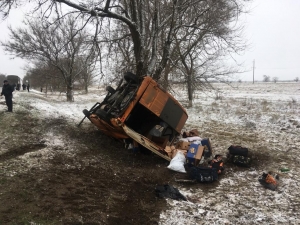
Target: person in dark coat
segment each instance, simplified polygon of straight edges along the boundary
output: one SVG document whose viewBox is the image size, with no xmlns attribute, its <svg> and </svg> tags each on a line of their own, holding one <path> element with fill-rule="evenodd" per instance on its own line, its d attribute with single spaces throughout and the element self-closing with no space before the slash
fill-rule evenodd
<svg viewBox="0 0 300 225">
<path fill-rule="evenodd" d="M 12 112 L 13 103 L 12 102 L 12 93 L 14 90 L 12 86 L 10 85 L 9 84 L 7 80 L 4 80 L 2 89 L 1 96 L 3 95 L 5 96 L 6 104 L 8 108 L 8 112 Z"/>
<path fill-rule="evenodd" d="M 27 87 L 28 93 L 29 91 L 30 86 L 28 82 Z"/>
<path fill-rule="evenodd" d="M 26 91 L 26 84 L 24 82 L 22 86 L 24 91 L 25 89 Z"/>
</svg>

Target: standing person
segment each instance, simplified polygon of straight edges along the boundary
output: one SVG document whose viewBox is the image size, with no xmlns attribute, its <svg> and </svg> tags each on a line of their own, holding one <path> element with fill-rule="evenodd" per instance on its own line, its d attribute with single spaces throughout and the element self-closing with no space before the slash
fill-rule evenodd
<svg viewBox="0 0 300 225">
<path fill-rule="evenodd" d="M 3 95 L 5 96 L 6 104 L 8 108 L 8 112 L 12 112 L 12 106 L 13 108 L 12 99 L 12 93 L 14 90 L 12 86 L 10 85 L 9 84 L 7 80 L 4 80 L 2 89 L 1 96 Z"/>
<path fill-rule="evenodd" d="M 29 91 L 30 86 L 28 82 L 27 87 L 28 93 Z"/>
<path fill-rule="evenodd" d="M 26 84 L 24 82 L 22 86 L 24 91 L 25 89 L 26 91 Z"/>
</svg>

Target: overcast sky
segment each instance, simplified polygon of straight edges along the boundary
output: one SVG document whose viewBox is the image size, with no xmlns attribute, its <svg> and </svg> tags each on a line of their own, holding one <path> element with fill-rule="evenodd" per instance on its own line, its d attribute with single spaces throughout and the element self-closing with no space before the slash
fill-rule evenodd
<svg viewBox="0 0 300 225">
<path fill-rule="evenodd" d="M 243 20 L 246 22 L 245 37 L 252 46 L 241 56 L 236 56 L 237 62 L 243 62 L 244 69 L 248 71 L 240 75 L 240 79 L 251 81 L 253 78 L 253 62 L 255 59 L 255 68 L 254 72 L 255 80 L 262 80 L 263 76 L 277 77 L 281 80 L 292 80 L 300 76 L 300 0 L 254 0 L 251 6 L 251 13 L 246 16 Z M 9 75 L 13 74 L 23 77 L 25 74 L 24 68 L 27 63 L 20 59 L 11 59 L 11 56 L 4 53 L 2 46 L 0 46 L 0 61 L 1 63 L 0 72 Z M 19 10 L 13 12 L 8 19 L 4 21 L 0 21 L 0 40 L 4 41 L 8 39 L 7 26 L 17 27 L 21 25 L 23 12 Z"/>
</svg>

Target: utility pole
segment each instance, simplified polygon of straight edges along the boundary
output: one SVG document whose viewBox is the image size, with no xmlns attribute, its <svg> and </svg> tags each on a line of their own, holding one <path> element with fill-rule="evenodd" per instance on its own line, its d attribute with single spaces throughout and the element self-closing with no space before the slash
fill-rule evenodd
<svg viewBox="0 0 300 225">
<path fill-rule="evenodd" d="M 253 60 L 253 85 L 254 83 L 254 76 L 255 64 L 255 60 Z"/>
</svg>

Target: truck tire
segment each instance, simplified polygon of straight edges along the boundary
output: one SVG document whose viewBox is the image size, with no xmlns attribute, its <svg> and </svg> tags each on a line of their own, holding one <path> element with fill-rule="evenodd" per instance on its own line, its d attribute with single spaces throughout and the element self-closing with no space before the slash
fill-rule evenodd
<svg viewBox="0 0 300 225">
<path fill-rule="evenodd" d="M 111 124 L 111 120 L 110 122 L 111 117 L 107 112 L 102 109 L 98 108 L 100 109 L 97 109 L 95 113 L 98 117 L 104 121 L 109 124 Z"/>
<path fill-rule="evenodd" d="M 113 94 L 117 91 L 115 89 L 110 86 L 108 86 L 106 87 L 106 91 L 107 91 L 112 94 Z"/>
<path fill-rule="evenodd" d="M 134 74 L 130 72 L 128 72 L 124 74 L 124 79 L 128 82 L 132 81 L 131 82 L 131 83 L 136 84 L 138 83 L 138 77 Z"/>
<path fill-rule="evenodd" d="M 135 94 L 135 90 L 133 90 L 129 92 L 123 99 L 120 104 L 119 108 L 121 111 L 126 108 L 133 98 Z"/>
<path fill-rule="evenodd" d="M 84 115 L 88 118 L 89 118 L 90 114 L 90 112 L 86 109 L 85 109 L 82 111 Z"/>
</svg>

